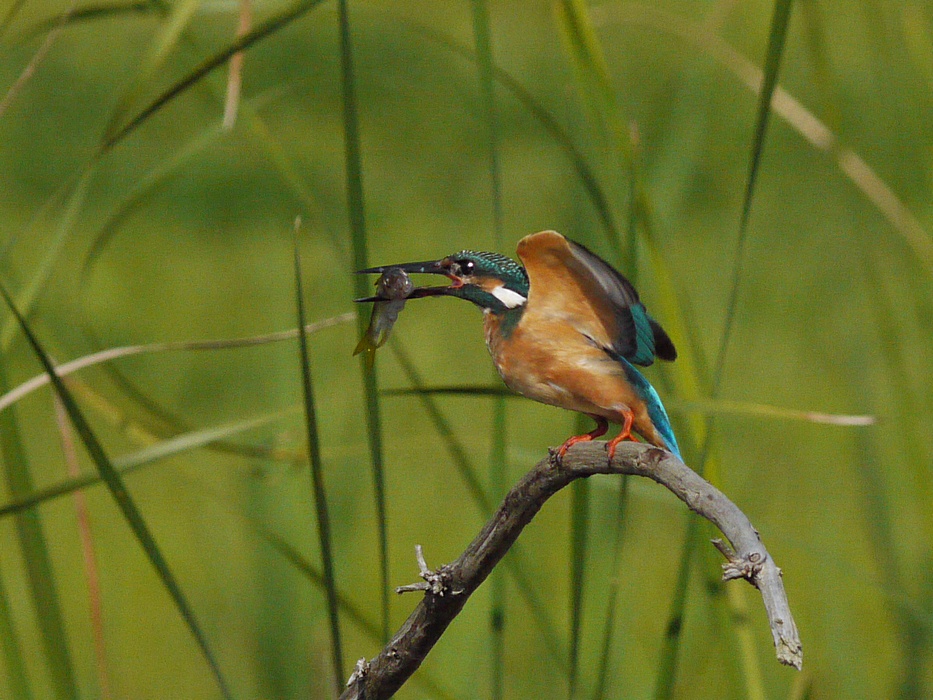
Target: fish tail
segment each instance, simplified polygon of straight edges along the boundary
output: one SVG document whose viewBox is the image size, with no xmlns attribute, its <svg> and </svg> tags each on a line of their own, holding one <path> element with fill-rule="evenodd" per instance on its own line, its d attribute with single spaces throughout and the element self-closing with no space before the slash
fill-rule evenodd
<svg viewBox="0 0 933 700">
<path fill-rule="evenodd" d="M 375 352 L 378 346 L 373 340 L 367 332 L 361 339 L 354 350 L 353 355 L 355 356 L 361 353 L 365 353 L 365 360 L 368 368 L 371 370 L 374 364 Z"/>
</svg>

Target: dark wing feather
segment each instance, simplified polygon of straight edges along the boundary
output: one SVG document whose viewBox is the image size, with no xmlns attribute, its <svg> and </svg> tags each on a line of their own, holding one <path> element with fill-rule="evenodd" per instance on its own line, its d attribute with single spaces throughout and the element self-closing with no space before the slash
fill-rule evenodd
<svg viewBox="0 0 933 700">
<path fill-rule="evenodd" d="M 647 312 L 634 287 L 621 273 L 582 245 L 568 239 L 569 247 L 575 259 L 598 286 L 607 300 L 617 321 L 618 331 L 612 343 L 612 351 L 636 364 L 647 366 L 653 363 L 655 356 L 665 360 L 674 360 L 677 355 L 675 347 L 667 334 Z"/>
<path fill-rule="evenodd" d="M 649 323 L 652 329 L 656 356 L 662 360 L 671 361 L 677 359 L 677 351 L 671 339 L 657 321 L 649 316 Z"/>
</svg>

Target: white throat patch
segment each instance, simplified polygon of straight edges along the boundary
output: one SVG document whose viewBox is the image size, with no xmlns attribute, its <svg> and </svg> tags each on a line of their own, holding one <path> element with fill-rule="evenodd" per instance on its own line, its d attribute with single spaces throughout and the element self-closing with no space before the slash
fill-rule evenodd
<svg viewBox="0 0 933 700">
<path fill-rule="evenodd" d="M 503 286 L 499 286 L 492 289 L 491 293 L 509 309 L 515 308 L 524 304 L 527 300 L 525 297 L 518 293 Z"/>
</svg>

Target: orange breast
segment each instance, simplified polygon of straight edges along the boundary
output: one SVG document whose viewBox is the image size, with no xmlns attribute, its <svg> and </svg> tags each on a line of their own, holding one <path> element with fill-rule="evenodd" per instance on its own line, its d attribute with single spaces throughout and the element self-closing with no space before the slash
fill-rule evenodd
<svg viewBox="0 0 933 700">
<path fill-rule="evenodd" d="M 619 337 L 618 317 L 611 301 L 584 259 L 578 257 L 566 238 L 552 230 L 526 236 L 520 241 L 517 250 L 528 274 L 530 289 L 518 323 L 512 328 L 502 326 L 511 319 L 487 311 L 484 324 L 487 344 L 499 374 L 512 390 L 540 402 L 622 423 L 629 413 L 633 414 L 633 428 L 651 443 L 664 446 L 663 440 L 654 427 L 644 402 L 627 380 L 623 366 L 604 351 Z"/>
<path fill-rule="evenodd" d="M 644 403 L 628 382 L 620 365 L 568 323 L 542 308 L 529 303 L 520 322 L 506 339 L 500 331 L 502 317 L 490 312 L 485 313 L 484 326 L 487 345 L 498 372 L 510 389 L 528 398 L 547 404 L 587 414 L 601 416 L 615 423 L 622 423 L 628 410 L 634 413 L 633 428 L 650 442 L 663 445 L 663 440 L 654 428 Z"/>
</svg>

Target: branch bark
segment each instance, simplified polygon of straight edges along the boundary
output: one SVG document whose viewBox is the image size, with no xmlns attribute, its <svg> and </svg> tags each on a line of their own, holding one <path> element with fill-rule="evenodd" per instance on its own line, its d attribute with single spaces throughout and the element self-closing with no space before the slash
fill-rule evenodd
<svg viewBox="0 0 933 700">
<path fill-rule="evenodd" d="M 604 442 L 586 442 L 572 446 L 559 466 L 550 458 L 543 459 L 514 486 L 496 512 L 457 560 L 433 572 L 421 565 L 425 596 L 386 647 L 371 661 L 360 660 L 340 700 L 378 700 L 391 697 L 415 671 L 472 594 L 486 578 L 548 498 L 576 479 L 598 474 L 628 474 L 647 477 L 668 488 L 692 510 L 716 524 L 733 547 L 718 541 L 713 542 L 728 559 L 723 565 L 725 580 L 744 578 L 761 591 L 779 662 L 798 668 L 802 668 L 802 648 L 783 585 L 780 571 L 762 543 L 757 532 L 743 512 L 723 494 L 670 453 L 642 443 L 627 442 L 619 445 L 611 464 L 607 460 Z"/>
</svg>

